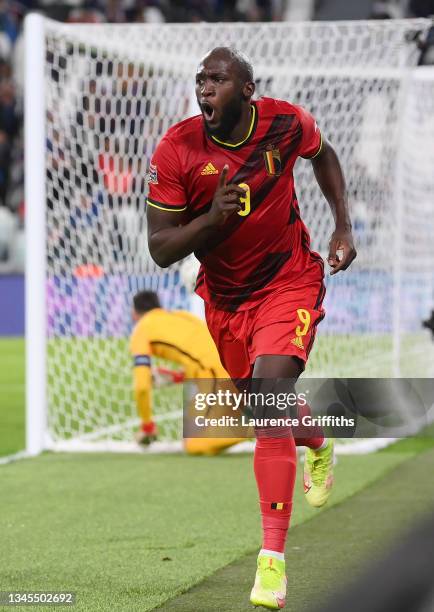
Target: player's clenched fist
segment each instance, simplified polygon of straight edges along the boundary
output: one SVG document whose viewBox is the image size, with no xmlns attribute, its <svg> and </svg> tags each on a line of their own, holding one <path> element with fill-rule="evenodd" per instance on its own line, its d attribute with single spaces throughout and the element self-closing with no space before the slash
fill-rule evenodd
<svg viewBox="0 0 434 612">
<path fill-rule="evenodd" d="M 207 215 L 209 224 L 213 226 L 223 224 L 228 216 L 241 209 L 241 205 L 240 198 L 245 197 L 245 190 L 241 187 L 235 184 L 227 184 L 228 165 L 225 165 L 221 173 L 216 191 L 215 192 L 211 207 Z"/>
</svg>

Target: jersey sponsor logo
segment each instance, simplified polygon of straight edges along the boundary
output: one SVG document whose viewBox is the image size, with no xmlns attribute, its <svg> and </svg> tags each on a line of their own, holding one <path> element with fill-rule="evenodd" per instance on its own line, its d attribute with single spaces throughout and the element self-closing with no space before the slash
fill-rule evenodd
<svg viewBox="0 0 434 612">
<path fill-rule="evenodd" d="M 149 355 L 135 355 L 134 358 L 134 366 L 145 366 L 150 367 L 151 363 L 151 359 Z"/>
<path fill-rule="evenodd" d="M 157 166 L 151 163 L 150 162 L 148 177 L 148 182 L 151 184 L 157 185 L 158 183 L 158 177 Z"/>
<path fill-rule="evenodd" d="M 203 169 L 201 172 L 201 175 L 214 175 L 219 174 L 219 172 L 211 162 L 209 162 Z"/>
<path fill-rule="evenodd" d="M 282 167 L 281 158 L 279 149 L 274 147 L 273 145 L 269 145 L 263 154 L 264 156 L 265 167 L 268 175 L 271 176 L 281 176 Z"/>
<path fill-rule="evenodd" d="M 298 336 L 298 337 L 291 339 L 291 343 L 295 345 L 298 348 L 302 350 L 304 350 L 304 346 L 301 337 Z"/>
</svg>

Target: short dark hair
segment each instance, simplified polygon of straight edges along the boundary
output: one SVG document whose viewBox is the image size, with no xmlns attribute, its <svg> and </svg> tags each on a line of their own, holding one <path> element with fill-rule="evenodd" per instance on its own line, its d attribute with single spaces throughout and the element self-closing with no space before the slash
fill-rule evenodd
<svg viewBox="0 0 434 612">
<path fill-rule="evenodd" d="M 254 78 L 252 65 L 249 59 L 245 54 L 234 47 L 221 46 L 213 48 L 207 55 L 207 57 L 214 55 L 220 56 L 232 62 L 232 63 L 236 68 L 240 79 L 245 82 L 253 82 Z"/>
<path fill-rule="evenodd" d="M 139 292 L 134 295 L 133 300 L 134 309 L 138 314 L 143 314 L 155 308 L 159 308 L 161 305 L 157 293 L 150 291 L 143 290 Z"/>
</svg>

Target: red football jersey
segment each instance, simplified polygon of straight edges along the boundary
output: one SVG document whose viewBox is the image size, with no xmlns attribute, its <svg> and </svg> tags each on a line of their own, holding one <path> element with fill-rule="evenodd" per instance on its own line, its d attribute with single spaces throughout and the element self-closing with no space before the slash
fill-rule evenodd
<svg viewBox="0 0 434 612">
<path fill-rule="evenodd" d="M 237 144 L 225 143 L 206 133 L 201 115 L 184 120 L 169 129 L 159 144 L 151 160 L 148 204 L 164 210 L 179 211 L 181 223 L 187 223 L 210 208 L 220 174 L 225 164 L 229 166 L 228 183 L 235 183 L 247 189 L 241 210 L 228 217 L 224 224 L 216 229 L 201 249 L 194 253 L 201 263 L 196 288 L 197 293 L 216 308 L 233 311 L 249 309 L 276 287 L 303 287 L 303 275 L 307 279 L 315 269 L 318 275 L 323 275 L 322 258 L 311 250 L 309 234 L 301 218 L 294 187 L 293 166 L 298 156 L 309 158 L 315 157 L 321 149 L 321 134 L 313 117 L 303 108 L 278 99 L 262 98 L 251 104 L 251 124 L 246 138 Z"/>
</svg>

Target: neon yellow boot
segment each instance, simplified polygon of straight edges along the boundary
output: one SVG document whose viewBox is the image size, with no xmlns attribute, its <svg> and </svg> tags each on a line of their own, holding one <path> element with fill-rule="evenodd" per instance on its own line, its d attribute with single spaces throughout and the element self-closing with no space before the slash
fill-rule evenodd
<svg viewBox="0 0 434 612">
<path fill-rule="evenodd" d="M 324 449 L 318 450 L 307 448 L 306 451 L 304 466 L 304 490 L 306 499 L 311 506 L 316 507 L 321 507 L 326 503 L 330 495 L 333 483 L 334 445 L 334 439 L 328 439 L 327 445 Z"/>
<path fill-rule="evenodd" d="M 285 604 L 287 579 L 285 573 L 285 562 L 270 556 L 259 554 L 255 582 L 250 597 L 251 603 L 255 606 L 261 606 L 271 610 L 277 610 L 283 608 Z"/>
</svg>

